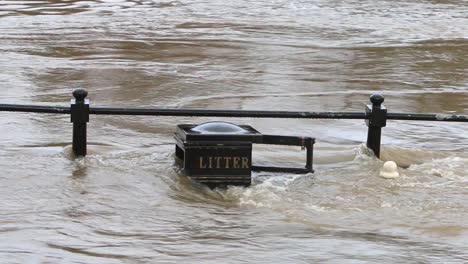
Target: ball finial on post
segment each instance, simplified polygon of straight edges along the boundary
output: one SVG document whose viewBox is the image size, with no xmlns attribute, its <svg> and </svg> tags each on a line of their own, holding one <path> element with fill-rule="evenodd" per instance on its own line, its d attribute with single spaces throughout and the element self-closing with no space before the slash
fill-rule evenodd
<svg viewBox="0 0 468 264">
<path fill-rule="evenodd" d="M 80 102 L 85 100 L 84 99 L 87 97 L 88 94 L 88 91 L 84 89 L 80 88 L 73 90 L 73 95 L 76 100 Z"/>
<path fill-rule="evenodd" d="M 383 95 L 379 94 L 374 94 L 370 96 L 370 100 L 373 106 L 379 106 L 379 108 L 382 103 L 383 103 L 385 99 Z"/>
</svg>

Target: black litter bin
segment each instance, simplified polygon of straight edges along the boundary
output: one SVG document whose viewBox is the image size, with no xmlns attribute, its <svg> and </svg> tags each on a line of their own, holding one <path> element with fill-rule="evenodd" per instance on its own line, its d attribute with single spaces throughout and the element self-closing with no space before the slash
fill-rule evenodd
<svg viewBox="0 0 468 264">
<path fill-rule="evenodd" d="M 182 161 L 184 170 L 187 175 L 194 180 L 212 187 L 232 185 L 249 186 L 251 183 L 251 170 L 282 171 L 298 173 L 304 173 L 313 172 L 312 165 L 312 153 L 315 140 L 311 138 L 284 136 L 263 135 L 252 127 L 247 125 L 240 125 L 224 122 L 209 122 L 198 125 L 188 124 L 183 124 L 177 125 L 177 129 L 175 134 L 176 144 L 176 157 Z M 302 168 L 262 167 L 252 165 L 252 143 L 263 144 L 294 145 L 305 147 L 307 150 L 307 157 L 306 166 Z"/>
</svg>

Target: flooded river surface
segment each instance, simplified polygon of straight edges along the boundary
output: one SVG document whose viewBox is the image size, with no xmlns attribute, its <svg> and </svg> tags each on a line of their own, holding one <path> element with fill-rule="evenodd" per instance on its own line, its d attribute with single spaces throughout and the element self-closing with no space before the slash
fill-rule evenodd
<svg viewBox="0 0 468 264">
<path fill-rule="evenodd" d="M 367 130 L 363 120 L 289 120 L 285 119 L 92 116 L 88 128 L 90 156 L 74 160 L 70 155 L 71 127 L 68 115 L 35 114 L 0 112 L 0 263 L 468 263 L 468 136 L 466 123 L 399 121 L 389 120 L 383 131 L 382 160 L 376 159 L 364 146 Z M 0 1 L 0 103 L 9 103 L 68 106 L 73 88 L 87 88 L 93 106 L 310 111 L 363 111 L 372 93 L 382 92 L 389 112 L 468 114 L 468 2 L 463 0 L 357 1 L 317 0 L 221 1 L 69 0 L 29 1 Z M 189 181 L 174 162 L 174 133 L 176 124 L 205 122 L 219 120 L 249 125 L 266 134 L 309 136 L 316 138 L 314 174 L 253 173 L 253 185 L 248 188 L 209 189 Z M 275 164 L 302 163 L 304 153 L 295 148 L 271 148 L 254 148 L 254 163 Z M 401 177 L 393 180 L 380 179 L 379 173 L 385 159 L 398 162 Z"/>
</svg>

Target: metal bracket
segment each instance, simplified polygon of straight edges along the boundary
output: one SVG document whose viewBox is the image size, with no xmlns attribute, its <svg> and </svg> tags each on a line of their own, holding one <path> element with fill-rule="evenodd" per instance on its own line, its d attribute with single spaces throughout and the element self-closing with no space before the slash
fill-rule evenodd
<svg viewBox="0 0 468 264">
<path fill-rule="evenodd" d="M 285 167 L 267 166 L 252 166 L 252 170 L 257 171 L 281 172 L 294 173 L 298 173 L 298 174 L 314 172 L 313 167 L 313 146 L 315 142 L 315 138 L 305 137 L 286 136 L 272 135 L 262 135 L 262 138 L 260 142 L 254 142 L 252 143 L 259 144 L 284 145 L 299 146 L 306 149 L 306 164 L 304 168 Z"/>
</svg>

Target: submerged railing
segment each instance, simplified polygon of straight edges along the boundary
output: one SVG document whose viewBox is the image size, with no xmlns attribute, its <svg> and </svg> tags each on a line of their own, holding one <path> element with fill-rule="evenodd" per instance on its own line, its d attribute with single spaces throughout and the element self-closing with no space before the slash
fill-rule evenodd
<svg viewBox="0 0 468 264">
<path fill-rule="evenodd" d="M 462 115 L 430 114 L 402 113 L 389 113 L 383 104 L 384 100 L 383 96 L 379 94 L 375 94 L 370 97 L 371 105 L 367 105 L 364 112 L 311 112 L 289 111 L 260 111 L 238 110 L 213 110 L 191 109 L 141 108 L 122 108 L 90 107 L 90 103 L 87 98 L 88 92 L 84 89 L 77 89 L 73 91 L 73 98 L 69 107 L 4 104 L 0 104 L 0 111 L 25 112 L 57 114 L 70 114 L 73 125 L 73 151 L 76 156 L 86 156 L 87 152 L 87 124 L 89 121 L 89 115 L 130 115 L 135 116 L 139 115 L 158 116 L 183 116 L 206 117 L 241 117 L 264 118 L 286 118 L 309 119 L 364 119 L 368 127 L 367 142 L 367 147 L 371 149 L 377 157 L 380 157 L 381 133 L 381 129 L 386 126 L 387 120 L 439 121 L 448 122 L 468 122 L 468 116 Z"/>
</svg>

